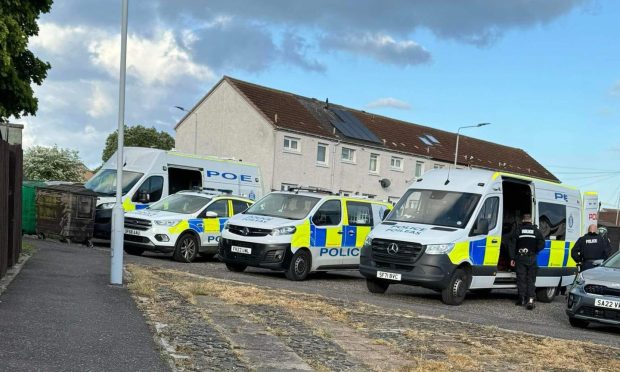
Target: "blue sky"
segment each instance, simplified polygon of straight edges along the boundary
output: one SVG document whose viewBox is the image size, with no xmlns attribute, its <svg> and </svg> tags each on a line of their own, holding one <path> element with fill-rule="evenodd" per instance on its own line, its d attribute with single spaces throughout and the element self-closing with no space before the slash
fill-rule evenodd
<svg viewBox="0 0 620 372">
<path fill-rule="evenodd" d="M 620 51 L 618 46 L 620 3 L 615 1 L 561 0 L 466 1 L 420 0 L 383 2 L 370 0 L 317 1 L 309 2 L 220 0 L 130 1 L 129 78 L 127 90 L 127 123 L 153 126 L 171 132 L 182 113 L 171 107 L 175 105 L 190 107 L 224 75 L 280 89 L 389 116 L 452 131 L 460 126 L 490 121 L 493 125 L 467 131 L 467 135 L 524 149 L 568 184 L 599 191 L 604 202 L 615 206 L 620 192 L 620 125 Z M 37 117 L 16 120 L 26 124 L 25 145 L 57 145 L 77 149 L 88 166 L 98 165 L 106 135 L 116 127 L 118 64 L 119 1 L 58 0 L 49 14 L 42 16 L 40 36 L 30 42 L 33 49 L 54 66 L 43 86 L 36 89 L 41 104 Z"/>
</svg>

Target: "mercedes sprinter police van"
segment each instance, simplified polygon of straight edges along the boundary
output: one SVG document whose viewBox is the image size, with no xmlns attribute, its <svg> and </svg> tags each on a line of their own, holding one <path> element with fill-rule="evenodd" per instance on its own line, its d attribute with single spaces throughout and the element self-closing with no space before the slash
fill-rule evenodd
<svg viewBox="0 0 620 372">
<path fill-rule="evenodd" d="M 122 200 L 125 212 L 130 212 L 142 208 L 167 196 L 182 190 L 204 189 L 219 193 L 234 194 L 254 200 L 263 195 L 262 181 L 259 168 L 256 164 L 205 156 L 199 156 L 163 150 L 137 147 L 125 147 L 124 152 L 124 163 L 122 185 L 123 196 Z M 110 240 L 112 207 L 115 203 L 116 181 L 116 161 L 116 152 L 84 186 L 99 194 L 96 212 L 94 238 Z"/>
<path fill-rule="evenodd" d="M 553 299 L 558 289 L 572 283 L 576 271 L 576 264 L 570 256 L 570 249 L 590 223 L 597 223 L 598 197 L 596 193 L 586 193 L 582 196 L 578 190 L 560 184 L 518 175 L 481 170 L 452 170 L 431 170 L 411 185 L 389 215 L 367 238 L 360 254 L 360 272 L 366 277 L 368 290 L 374 293 L 384 293 L 390 284 L 403 284 L 416 285 L 441 291 L 443 303 L 457 305 L 464 300 L 467 290 L 484 290 L 516 288 L 516 274 L 510 266 L 508 238 L 517 227 L 523 214 L 530 213 L 546 239 L 545 249 L 538 254 L 537 299 L 546 303 Z"/>
<path fill-rule="evenodd" d="M 391 209 L 391 204 L 371 200 L 308 192 L 272 192 L 257 202 L 244 213 L 232 217 L 224 227 L 220 244 L 219 256 L 231 271 L 243 271 L 248 266 L 261 267 L 285 272 L 289 280 L 304 280 L 310 272 L 338 269 L 357 269 L 359 262 L 359 251 L 366 237 L 373 227 L 380 223 L 386 211 Z"/>
<path fill-rule="evenodd" d="M 220 195 L 209 192 L 192 192 L 182 191 L 162 199 L 146 208 L 125 213 L 124 248 L 127 253 L 134 255 L 141 255 L 145 250 L 163 253 L 172 253 L 175 260 L 183 262 L 192 262 L 198 254 L 205 256 L 212 256 L 217 253 L 221 230 L 230 217 L 246 210 L 254 202 L 249 199 L 225 194 Z"/>
</svg>

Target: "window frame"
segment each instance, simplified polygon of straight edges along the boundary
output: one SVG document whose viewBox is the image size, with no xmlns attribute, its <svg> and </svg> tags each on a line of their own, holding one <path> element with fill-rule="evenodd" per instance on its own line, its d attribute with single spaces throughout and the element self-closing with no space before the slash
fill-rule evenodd
<svg viewBox="0 0 620 372">
<path fill-rule="evenodd" d="M 226 218 L 230 216 L 229 203 L 228 204 L 229 199 L 220 199 L 213 201 L 206 206 L 200 214 L 201 217 L 198 218 Z M 207 212 L 210 211 L 210 208 L 217 203 L 221 203 L 220 202 L 224 203 L 225 207 L 226 207 L 226 211 L 225 215 L 219 215 L 216 217 L 207 217 Z"/>
<path fill-rule="evenodd" d="M 490 232 L 494 230 L 497 226 L 498 221 L 499 217 L 500 201 L 500 197 L 495 195 L 496 196 L 490 196 L 486 198 L 483 202 L 481 207 L 474 221 L 471 231 L 470 236 L 473 236 L 473 233 L 476 229 L 478 225 L 478 221 L 480 220 L 482 216 L 486 214 L 487 203 L 492 200 L 496 202 L 495 206 L 496 206 L 492 219 L 489 223 L 489 227 L 488 231 Z"/>
<path fill-rule="evenodd" d="M 422 177 L 422 176 L 424 172 L 424 162 L 420 161 L 416 161 L 415 164 L 414 173 L 414 177 L 418 178 Z M 419 169 L 419 173 L 418 175 L 418 171 Z"/>
<path fill-rule="evenodd" d="M 132 195 L 131 201 L 135 203 L 140 203 L 139 198 L 141 188 L 148 182 L 149 184 L 149 191 L 151 187 L 151 185 L 150 185 L 153 179 L 158 178 L 161 180 L 161 189 L 159 195 L 160 196 L 156 199 L 149 197 L 149 204 L 153 203 L 158 201 L 162 199 L 165 183 L 164 177 L 156 174 L 157 175 L 152 175 L 146 178 L 140 185 L 136 190 L 136 191 L 133 196 Z M 147 194 L 151 195 L 151 191 Z"/>
<path fill-rule="evenodd" d="M 341 149 L 341 162 L 352 164 L 355 164 L 356 162 L 356 149 L 355 149 L 348 147 L 343 146 Z M 343 158 L 345 149 L 348 150 L 351 155 L 351 159 L 345 159 L 344 156 Z"/>
<path fill-rule="evenodd" d="M 404 158 L 396 156 L 391 156 L 390 163 L 390 169 L 396 171 L 403 171 L 404 169 Z M 398 167 L 394 165 L 395 160 L 398 160 L 400 164 Z"/>
<path fill-rule="evenodd" d="M 369 170 L 368 170 L 370 174 L 378 174 L 380 171 L 380 154 L 376 153 L 370 153 L 369 160 Z M 373 170 L 372 171 L 371 166 L 374 155 L 376 158 L 375 166 L 375 170 Z"/>
<path fill-rule="evenodd" d="M 236 199 L 230 199 L 230 200 L 232 207 L 232 215 L 234 215 L 242 213 L 246 210 L 248 209 L 251 204 L 245 201 Z M 235 207 L 235 203 L 241 203 L 246 205 L 245 209 L 243 211 L 237 212 Z M 229 214 L 230 216 L 230 212 L 229 210 Z"/>
<path fill-rule="evenodd" d="M 349 226 L 363 226 L 374 227 L 374 220 L 372 204 L 368 203 L 359 202 L 353 201 L 346 201 L 345 204 L 347 210 L 348 220 L 347 222 Z M 362 207 L 368 208 L 368 212 L 369 218 L 369 224 L 364 224 L 352 222 L 351 218 L 352 214 L 349 208 L 352 206 L 357 208 Z"/>
<path fill-rule="evenodd" d="M 297 153 L 301 153 L 301 138 L 294 137 L 290 136 L 284 136 L 283 141 L 283 151 L 286 152 Z M 293 143 L 294 141 L 297 145 L 298 146 L 295 148 L 291 147 L 291 143 Z M 288 142 L 288 147 L 287 144 L 287 140 Z"/>
<path fill-rule="evenodd" d="M 537 206 L 537 211 L 538 227 L 542 234 L 545 240 L 559 241 L 563 241 L 566 239 L 566 235 L 567 209 L 568 209 L 566 204 L 562 204 L 545 201 L 538 201 Z M 546 215 L 543 211 L 543 206 L 552 206 L 555 208 L 562 208 L 564 211 L 564 218 L 560 221 L 558 225 L 554 226 L 550 224 L 549 226 L 550 228 L 548 236 L 545 233 L 543 225 L 542 227 L 541 218 Z M 564 230 L 562 235 L 555 235 L 551 235 L 553 228 L 558 228 L 563 223 L 564 225 Z M 552 236 L 556 239 L 551 239 Z M 554 221 L 548 221 L 551 223 Z"/>
<path fill-rule="evenodd" d="M 324 166 L 328 166 L 329 162 L 329 144 L 328 144 L 321 142 L 317 143 L 317 151 L 315 160 L 317 165 Z M 323 147 L 325 150 L 324 157 L 324 161 L 320 161 L 318 158 L 319 152 L 319 147 Z"/>
</svg>

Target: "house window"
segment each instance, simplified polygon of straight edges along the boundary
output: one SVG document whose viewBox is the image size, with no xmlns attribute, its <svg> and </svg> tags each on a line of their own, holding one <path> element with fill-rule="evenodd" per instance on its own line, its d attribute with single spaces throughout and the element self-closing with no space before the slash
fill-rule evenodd
<svg viewBox="0 0 620 372">
<path fill-rule="evenodd" d="M 369 172 L 372 173 L 378 173 L 379 171 L 379 155 L 377 154 L 371 153 L 370 155 L 369 168 Z"/>
<path fill-rule="evenodd" d="M 300 139 L 298 138 L 291 137 L 285 136 L 284 139 L 284 150 L 286 151 L 295 152 L 299 152 L 301 151 L 300 146 Z"/>
<path fill-rule="evenodd" d="M 342 150 L 341 155 L 341 159 L 343 162 L 347 162 L 354 163 L 355 161 L 355 150 L 350 148 L 343 147 Z"/>
<path fill-rule="evenodd" d="M 316 162 L 319 164 L 323 165 L 327 165 L 328 159 L 328 153 L 327 148 L 328 150 L 328 146 L 327 144 L 319 143 L 317 146 L 317 155 Z"/>
<path fill-rule="evenodd" d="M 436 169 L 443 169 L 445 166 L 441 164 L 434 164 L 433 168 Z"/>
<path fill-rule="evenodd" d="M 423 162 L 419 161 L 416 161 L 415 170 L 415 177 L 418 178 L 422 176 L 423 170 Z"/>
<path fill-rule="evenodd" d="M 395 170 L 399 170 L 402 171 L 403 169 L 403 158 L 396 157 L 392 156 L 394 157 L 391 157 L 391 163 L 390 161 L 391 167 L 391 169 Z"/>
</svg>

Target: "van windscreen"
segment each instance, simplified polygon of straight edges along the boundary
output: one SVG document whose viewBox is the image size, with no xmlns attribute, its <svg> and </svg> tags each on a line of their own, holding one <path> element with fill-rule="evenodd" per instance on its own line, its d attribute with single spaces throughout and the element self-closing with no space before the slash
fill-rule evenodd
<svg viewBox="0 0 620 372">
<path fill-rule="evenodd" d="M 84 187 L 93 191 L 101 195 L 112 196 L 116 194 L 116 177 L 117 173 L 116 169 L 104 169 L 97 174 L 86 183 Z M 123 171 L 122 188 L 122 192 L 124 196 L 142 177 L 143 173 L 128 171 Z"/>
<path fill-rule="evenodd" d="M 418 190 L 412 189 L 407 191 L 397 204 L 386 220 L 392 221 L 424 224 L 457 228 L 464 228 L 467 224 L 476 207 L 481 196 L 478 194 L 433 190 Z"/>
<path fill-rule="evenodd" d="M 297 220 L 305 218 L 317 203 L 321 199 L 313 197 L 293 194 L 287 194 L 273 193 L 266 196 L 254 204 L 246 211 L 243 213 L 249 214 L 276 217 L 288 219 Z"/>
</svg>

